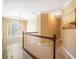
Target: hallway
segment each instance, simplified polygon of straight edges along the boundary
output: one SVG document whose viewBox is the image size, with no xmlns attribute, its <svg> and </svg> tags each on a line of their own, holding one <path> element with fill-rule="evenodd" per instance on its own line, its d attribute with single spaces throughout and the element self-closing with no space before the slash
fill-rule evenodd
<svg viewBox="0 0 79 59">
<path fill-rule="evenodd" d="M 33 58 L 29 55 L 27 54 L 29 53 L 30 54 L 34 57 L 37 59 L 76 59 L 76 0 L 4 0 L 3 3 L 3 7 L 2 24 L 2 47 L 3 59 L 31 59 Z M 28 53 L 27 52 L 28 51 L 29 51 Z"/>
</svg>

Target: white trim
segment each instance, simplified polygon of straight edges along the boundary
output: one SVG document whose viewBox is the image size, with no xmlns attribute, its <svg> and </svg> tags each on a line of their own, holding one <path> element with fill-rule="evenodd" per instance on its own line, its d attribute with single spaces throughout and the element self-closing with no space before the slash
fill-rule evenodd
<svg viewBox="0 0 79 59">
<path fill-rule="evenodd" d="M 75 57 L 70 54 L 64 47 L 61 48 L 73 59 L 75 59 Z"/>
</svg>

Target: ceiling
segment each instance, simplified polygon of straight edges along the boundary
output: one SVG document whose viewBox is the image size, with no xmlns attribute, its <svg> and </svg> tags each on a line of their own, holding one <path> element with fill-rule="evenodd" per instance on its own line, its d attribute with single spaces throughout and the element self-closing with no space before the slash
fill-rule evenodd
<svg viewBox="0 0 79 59">
<path fill-rule="evenodd" d="M 38 13 L 48 11 L 52 11 L 52 12 L 56 11 L 61 10 L 62 6 L 66 3 L 67 3 L 68 0 L 3 0 L 3 16 L 8 17 L 20 18 L 25 19 L 34 19 Z"/>
</svg>

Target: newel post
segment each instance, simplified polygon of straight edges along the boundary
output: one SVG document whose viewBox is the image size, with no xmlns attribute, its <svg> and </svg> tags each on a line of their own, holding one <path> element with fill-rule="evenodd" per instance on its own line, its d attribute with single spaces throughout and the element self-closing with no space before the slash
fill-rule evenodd
<svg viewBox="0 0 79 59">
<path fill-rule="evenodd" d="M 53 43 L 54 41 L 53 50 L 53 59 L 56 59 L 56 34 L 54 34 L 53 37 Z"/>
<path fill-rule="evenodd" d="M 22 46 L 24 49 L 24 30 L 22 33 Z"/>
</svg>

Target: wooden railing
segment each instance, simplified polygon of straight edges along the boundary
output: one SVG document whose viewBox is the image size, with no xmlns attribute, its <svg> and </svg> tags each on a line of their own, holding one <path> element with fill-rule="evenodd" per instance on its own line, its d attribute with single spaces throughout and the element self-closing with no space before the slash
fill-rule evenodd
<svg viewBox="0 0 79 59">
<path fill-rule="evenodd" d="M 41 35 L 33 34 L 34 33 L 38 33 L 36 32 L 23 32 L 23 49 L 34 59 L 39 59 L 37 57 L 32 54 L 24 48 L 24 35 L 28 35 L 36 37 L 44 38 L 50 40 L 52 40 L 53 44 L 53 59 L 56 59 L 56 41 L 57 37 L 56 39 L 56 34 L 53 34 L 53 37 L 50 37 Z"/>
</svg>

